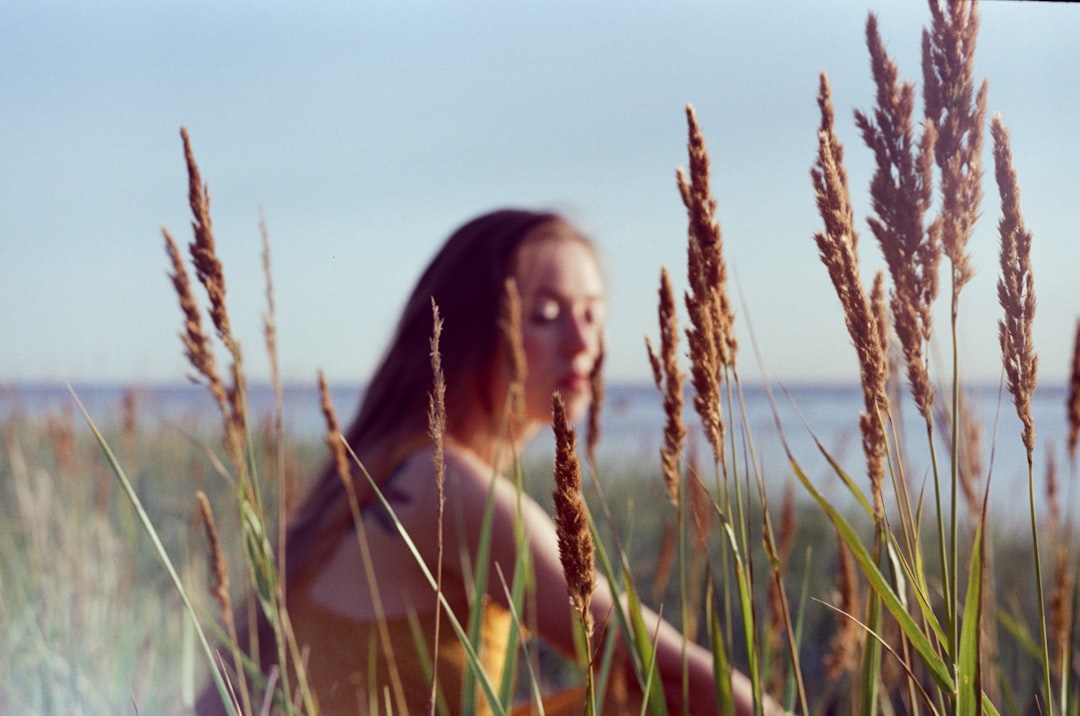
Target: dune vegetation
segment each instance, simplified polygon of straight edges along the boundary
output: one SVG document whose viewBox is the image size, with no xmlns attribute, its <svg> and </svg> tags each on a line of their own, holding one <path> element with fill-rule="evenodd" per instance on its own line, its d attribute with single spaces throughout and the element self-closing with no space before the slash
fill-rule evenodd
<svg viewBox="0 0 1080 716">
<path fill-rule="evenodd" d="M 731 667 L 749 674 L 758 704 L 767 695 L 794 713 L 1080 713 L 1078 549 L 1057 468 L 1039 461 L 1031 406 L 1039 366 L 1031 332 L 1036 306 L 1030 247 L 1005 119 L 985 116 L 989 84 L 972 76 L 979 8 L 969 0 L 929 0 L 930 18 L 923 38 L 922 113 L 916 107 L 919 87 L 902 80 L 871 14 L 865 30 L 875 88 L 873 105 L 853 118 L 876 167 L 869 189 L 871 241 L 860 240 L 827 76 L 819 77 L 817 151 L 809 182 L 822 221 L 813 241 L 840 304 L 859 366 L 861 455 L 841 465 L 822 443 L 813 457 L 754 441 L 742 395 L 743 353 L 737 339 L 707 145 L 696 113 L 687 105 L 688 165 L 675 178 L 689 221 L 671 234 L 687 236 L 687 294 L 676 297 L 667 269 L 659 268 L 658 311 L 642 360 L 649 361 L 665 423 L 655 466 L 612 465 L 595 460 L 595 419 L 580 444 L 555 405 L 556 462 L 519 462 L 514 477 L 554 512 L 563 544 L 570 605 L 582 617 L 579 659 L 561 660 L 522 635 L 500 683 L 490 683 L 475 657 L 465 704 L 432 704 L 438 713 L 510 712 L 555 685 L 584 684 L 583 713 L 600 712 L 616 638 L 629 644 L 648 714 L 668 713 L 653 668 L 650 638 L 634 608 L 646 601 L 713 653 L 718 691 L 729 691 Z M 279 400 L 272 415 L 252 415 L 245 393 L 244 355 L 230 325 L 224 268 L 217 255 L 207 194 L 187 132 L 182 130 L 194 231 L 186 256 L 168 229 L 163 232 L 173 286 L 182 312 L 181 347 L 220 413 L 220 430 L 207 433 L 143 424 L 134 395 L 109 419 L 78 410 L 35 418 L 13 410 L 0 427 L 0 713 L 186 713 L 205 684 L 214 684 L 239 714 L 317 714 L 304 672 L 306 646 L 292 637 L 281 580 L 282 528 L 320 463 L 334 459 L 348 487 L 367 476 L 342 440 L 325 378 L 318 376 L 327 426 L 325 444 L 287 434 L 281 412 L 269 232 L 263 229 L 267 305 L 263 332 Z M 964 289 L 973 272 L 968 240 L 977 221 L 997 220 L 1001 358 L 1006 389 L 1024 430 L 994 440 L 1021 440 L 1027 459 L 1026 532 L 999 530 L 986 506 L 991 484 L 975 457 L 976 430 L 966 409 L 957 333 L 966 311 Z M 268 616 L 278 671 L 255 676 L 236 620 L 259 610 Z M 586 607 L 596 579 L 620 585 L 629 595 L 606 639 L 593 641 Z M 1080 417 L 1080 324 L 1066 405 L 1068 478 L 1075 479 Z M 926 464 L 906 451 L 895 420 L 901 404 L 921 416 Z M 432 338 L 432 435 L 439 441 L 442 393 L 437 334 Z M 468 645 L 479 644 L 479 620 L 445 611 L 446 624 Z M 787 451 L 788 475 L 763 475 L 757 456 L 761 450 Z M 878 249 L 888 270 L 866 277 L 859 256 Z M 952 357 L 944 374 L 935 374 L 929 356 L 932 340 Z M 827 486 L 803 467 L 823 455 L 831 468 Z M 930 318 L 938 301 L 950 306 L 950 323 L 935 326 Z M 519 615 L 529 590 L 508 584 Z M 477 569 L 478 592 L 498 576 Z M 389 696 L 372 711 L 400 712 Z"/>
</svg>

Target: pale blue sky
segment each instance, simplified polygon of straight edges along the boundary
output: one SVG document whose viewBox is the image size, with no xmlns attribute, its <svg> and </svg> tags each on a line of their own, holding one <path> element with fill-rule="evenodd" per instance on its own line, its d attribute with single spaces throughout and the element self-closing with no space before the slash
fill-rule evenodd
<svg viewBox="0 0 1080 716">
<path fill-rule="evenodd" d="M 179 380 L 187 373 L 177 336 L 181 318 L 167 276 L 160 226 L 186 243 L 190 236 L 179 126 L 187 125 L 212 196 L 215 228 L 229 283 L 229 305 L 254 378 L 267 376 L 260 324 L 264 303 L 258 218 L 262 206 L 271 234 L 282 368 L 288 380 L 312 381 L 319 367 L 336 383 L 363 381 L 379 356 L 402 300 L 433 251 L 454 227 L 477 212 L 508 204 L 564 210 L 599 242 L 610 281 L 610 376 L 645 380 L 644 334 L 655 335 L 655 290 L 661 264 L 683 280 L 685 218 L 672 177 L 686 161 L 683 104 L 696 105 L 714 163 L 714 183 L 734 286 L 745 301 L 738 312 L 743 379 L 759 378 L 747 329 L 752 324 L 768 379 L 855 379 L 854 354 L 811 234 L 819 228 L 809 176 L 815 150 L 817 72 L 829 72 L 862 227 L 870 159 L 850 120 L 853 108 L 869 108 L 873 96 L 862 33 L 868 9 L 879 13 L 882 32 L 905 77 L 919 79 L 919 42 L 929 11 L 918 0 L 865 0 L 547 3 L 216 3 L 192 2 L 4 3 L 0 11 L 0 335 L 0 383 L 19 380 Z M 1044 380 L 1060 380 L 1067 369 L 1080 302 L 1077 273 L 1080 262 L 1080 81 L 1080 5 L 984 1 L 977 71 L 990 79 L 990 105 L 1011 128 L 1026 220 L 1035 235 L 1034 268 L 1039 303 L 1036 337 Z M 961 362 L 968 377 L 996 379 L 1000 363 L 996 340 L 996 187 L 987 173 L 983 217 L 971 249 L 978 274 L 961 298 Z M 860 245 L 867 274 L 881 262 L 868 229 Z"/>
</svg>

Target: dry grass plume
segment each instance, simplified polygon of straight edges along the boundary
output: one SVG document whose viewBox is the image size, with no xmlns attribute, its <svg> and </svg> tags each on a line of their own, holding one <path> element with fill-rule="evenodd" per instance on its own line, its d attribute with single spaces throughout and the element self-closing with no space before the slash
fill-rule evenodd
<svg viewBox="0 0 1080 716">
<path fill-rule="evenodd" d="M 1070 374 L 1066 409 L 1068 426 L 1067 449 L 1070 462 L 1075 467 L 1077 446 L 1080 441 L 1080 320 L 1077 320 Z"/>
<path fill-rule="evenodd" d="M 568 425 L 563 400 L 556 392 L 553 396 L 553 426 L 556 444 L 556 451 L 554 472 L 555 482 L 553 497 L 556 515 L 555 519 L 560 557 L 567 583 L 567 589 L 570 600 L 588 634 L 592 634 L 593 622 L 589 607 L 596 580 L 594 562 L 594 548 L 585 505 L 581 492 L 581 471 L 575 448 L 575 433 L 573 427 Z"/>
<path fill-rule="evenodd" d="M 516 281 L 513 277 L 508 277 L 505 282 L 498 320 L 498 326 L 504 342 L 509 360 L 509 389 L 508 399 L 514 424 L 519 427 L 524 424 L 524 404 L 523 389 L 527 366 L 521 331 L 521 300 Z"/>
<path fill-rule="evenodd" d="M 238 466 L 242 465 L 243 436 L 246 429 L 246 412 L 244 404 L 240 346 L 232 333 L 225 301 L 226 289 L 223 267 L 217 255 L 210 214 L 210 195 L 201 178 L 186 128 L 180 127 L 188 176 L 189 202 L 193 217 L 192 225 L 194 238 L 188 247 L 196 277 L 207 293 L 209 315 L 218 337 L 232 358 L 229 374 L 232 382 L 225 384 L 218 373 L 209 339 L 202 329 L 199 310 L 175 242 L 167 230 L 163 228 L 167 251 L 174 270 L 171 275 L 185 318 L 185 331 L 182 336 L 187 356 L 198 374 L 203 376 L 221 411 L 225 422 L 225 441 L 230 454 Z"/>
<path fill-rule="evenodd" d="M 953 314 L 955 318 L 957 295 L 973 274 L 966 248 L 979 214 L 982 172 L 981 163 L 982 135 L 985 118 L 988 86 L 985 80 L 975 89 L 973 77 L 974 59 L 979 22 L 977 0 L 950 0 L 943 9 L 939 0 L 930 0 L 931 26 L 923 35 L 923 89 L 925 118 L 935 129 L 934 157 L 940 172 L 941 206 L 939 215 L 929 227 L 934 240 L 939 241 L 952 267 L 953 289 Z"/>
<path fill-rule="evenodd" d="M 601 437 L 601 417 L 605 395 L 605 385 L 603 375 L 603 368 L 606 356 L 606 348 L 602 338 L 600 350 L 590 374 L 590 400 L 587 417 L 586 430 L 586 456 L 595 474 L 597 468 L 596 450 Z"/>
<path fill-rule="evenodd" d="M 172 267 L 172 272 L 169 276 L 179 300 L 181 310 L 184 316 L 184 331 L 180 334 L 187 360 L 197 374 L 192 379 L 205 385 L 217 403 L 222 415 L 228 415 L 228 393 L 217 369 L 215 356 L 209 339 L 202 326 L 201 313 L 194 295 L 188 273 L 176 243 L 169 231 L 163 227 L 162 231 L 165 241 L 165 245 Z"/>
<path fill-rule="evenodd" d="M 430 354 L 433 377 L 433 386 L 429 398 L 428 424 L 433 446 L 433 465 L 438 501 L 438 512 L 436 528 L 437 542 L 436 571 L 436 592 L 441 594 L 442 584 L 443 550 L 443 527 L 445 500 L 445 464 L 444 453 L 447 422 L 445 399 L 446 386 L 441 357 L 440 344 L 443 322 L 436 303 L 432 298 L 433 330 L 430 342 Z M 433 640 L 434 652 L 437 657 L 440 640 L 442 606 L 437 598 Z M 434 658 L 433 662 L 432 689 L 430 700 L 430 713 L 434 714 L 439 680 L 438 668 L 439 658 Z"/>
<path fill-rule="evenodd" d="M 333 457 L 337 474 L 349 492 L 354 493 L 353 477 L 350 462 L 340 429 L 335 409 L 332 402 L 328 385 L 324 373 L 320 370 L 318 374 L 318 386 L 320 398 L 320 407 L 327 427 L 325 441 Z"/>
<path fill-rule="evenodd" d="M 691 363 L 691 378 L 696 392 L 694 403 L 717 462 L 723 463 L 723 441 L 725 426 L 720 405 L 720 388 L 725 370 L 734 367 L 737 342 L 733 332 L 734 314 L 726 292 L 726 266 L 722 252 L 722 236 L 716 216 L 716 201 L 712 196 L 709 184 L 710 162 L 693 107 L 688 105 L 686 111 L 688 130 L 689 175 L 682 169 L 677 170 L 678 187 L 688 214 L 688 279 L 690 291 L 686 297 L 690 326 L 687 333 Z"/>
<path fill-rule="evenodd" d="M 230 592 L 228 567 L 221 545 L 209 500 L 205 493 L 200 490 L 195 493 L 210 552 L 213 581 L 210 592 L 219 606 L 223 625 L 231 643 L 235 645 L 232 651 L 234 662 L 235 674 L 243 674 L 243 667 Z M 246 712 L 250 712 L 251 700 L 247 680 L 239 677 L 236 681 L 240 700 Z"/>
<path fill-rule="evenodd" d="M 664 441 L 660 449 L 662 473 L 672 505 L 678 506 L 681 479 L 680 472 L 681 455 L 687 432 L 682 418 L 683 406 L 683 376 L 678 367 L 678 338 L 679 332 L 673 291 L 666 268 L 661 269 L 659 300 L 660 355 L 655 354 L 650 341 L 646 336 L 646 346 L 656 386 L 663 396 L 663 407 L 665 416 Z"/>
<path fill-rule="evenodd" d="M 825 265 L 842 306 L 848 331 L 857 352 L 865 407 L 860 417 L 860 429 L 874 501 L 875 516 L 879 523 L 883 520 L 882 486 L 884 481 L 886 449 L 885 417 L 888 413 L 886 382 L 888 365 L 878 314 L 865 291 L 860 277 L 857 250 L 858 235 L 855 229 L 846 171 L 843 164 L 843 148 L 836 135 L 830 89 L 827 77 L 822 72 L 818 100 L 821 116 L 818 160 L 811 173 L 815 189 L 817 204 L 826 228 L 814 236 L 822 261 Z"/>
<path fill-rule="evenodd" d="M 1030 465 L 1035 443 L 1035 432 L 1030 403 L 1035 390 L 1038 359 L 1032 343 L 1032 326 L 1035 310 L 1034 286 L 1030 258 L 1032 235 L 1024 225 L 1020 204 L 1019 186 L 1012 161 L 1008 130 L 996 115 L 991 124 L 994 147 L 995 174 L 1001 199 L 1002 217 L 999 222 L 1001 275 L 998 285 L 998 297 L 1005 316 L 999 323 L 999 338 L 1002 351 L 1007 387 L 1013 397 L 1018 416 L 1023 424 L 1022 436 Z"/>
<path fill-rule="evenodd" d="M 866 32 L 872 72 L 877 88 L 876 108 L 870 115 L 857 111 L 854 117 L 865 143 L 874 153 L 876 165 L 870 188 L 874 217 L 867 218 L 870 228 L 881 247 L 893 284 L 889 302 L 895 330 L 902 350 L 913 397 L 923 418 L 930 419 L 934 390 L 929 375 L 926 347 L 931 337 L 932 307 L 938 288 L 938 266 L 941 250 L 935 234 L 924 230 L 924 217 L 932 197 L 932 161 L 936 134 L 933 122 L 926 122 L 920 142 L 915 139 L 913 121 L 915 90 L 913 83 L 899 81 L 897 64 L 887 55 L 877 27 L 876 18 L 872 13 L 867 20 Z"/>
</svg>

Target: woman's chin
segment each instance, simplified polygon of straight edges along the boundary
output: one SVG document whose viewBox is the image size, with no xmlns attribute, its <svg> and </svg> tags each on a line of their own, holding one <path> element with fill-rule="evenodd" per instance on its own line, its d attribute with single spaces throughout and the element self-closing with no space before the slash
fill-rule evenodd
<svg viewBox="0 0 1080 716">
<path fill-rule="evenodd" d="M 573 424 L 579 422 L 587 415 L 591 396 L 589 391 L 576 391 L 563 396 L 568 423 Z"/>
</svg>

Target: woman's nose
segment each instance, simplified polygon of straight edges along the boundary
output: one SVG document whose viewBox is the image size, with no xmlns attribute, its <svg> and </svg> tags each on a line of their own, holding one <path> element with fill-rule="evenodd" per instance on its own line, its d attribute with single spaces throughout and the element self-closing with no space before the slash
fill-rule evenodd
<svg viewBox="0 0 1080 716">
<path fill-rule="evenodd" d="M 563 348 L 568 355 L 574 355 L 588 350 L 591 345 L 591 337 L 594 330 L 587 318 L 570 315 L 563 332 Z"/>
</svg>

